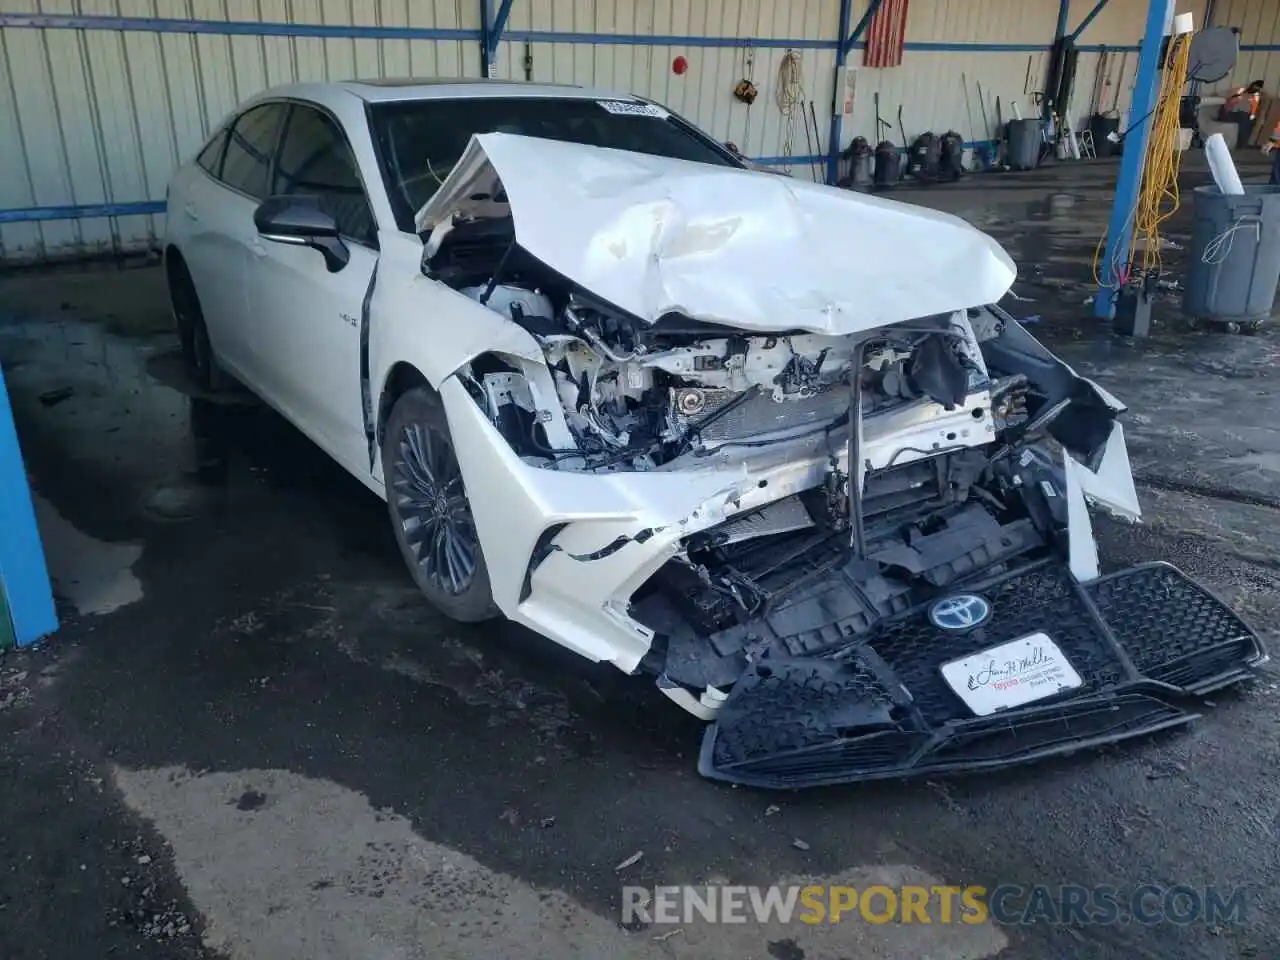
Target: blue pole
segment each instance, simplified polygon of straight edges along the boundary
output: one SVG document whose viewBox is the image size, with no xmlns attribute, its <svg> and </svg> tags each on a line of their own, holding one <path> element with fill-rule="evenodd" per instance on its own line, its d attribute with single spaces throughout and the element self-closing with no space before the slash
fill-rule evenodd
<svg viewBox="0 0 1280 960">
<path fill-rule="evenodd" d="M 1081 34 L 1097 16 L 1108 4 L 1110 0 L 1099 0 L 1096 4 L 1082 20 L 1075 30 L 1071 32 L 1070 36 L 1072 40 L 1078 39 Z"/>
<path fill-rule="evenodd" d="M 1133 216 L 1139 194 L 1151 124 L 1151 115 L 1156 105 L 1159 85 L 1158 63 L 1167 19 L 1173 0 L 1150 0 L 1129 113 L 1129 128 L 1124 138 L 1120 171 L 1109 222 L 1106 249 L 1100 270 L 1102 284 L 1094 301 L 1094 315 L 1105 320 L 1113 317 L 1121 277 L 1119 271 L 1127 269 L 1127 262 L 1113 267 L 1117 257 L 1127 258 L 1133 226 Z"/>
<path fill-rule="evenodd" d="M 1070 5 L 1070 0 L 1059 0 L 1059 8 L 1057 24 L 1055 35 L 1055 41 L 1063 38 L 1067 33 L 1068 16 Z"/>
<path fill-rule="evenodd" d="M 493 20 L 492 0 L 479 0 L 481 24 L 480 48 L 481 58 L 481 76 L 486 79 L 491 78 L 493 71 L 493 65 L 490 47 L 490 37 Z"/>
<path fill-rule="evenodd" d="M 837 71 L 828 149 L 827 182 L 833 186 L 838 178 L 838 165 L 843 123 L 843 93 L 844 71 L 849 53 L 858 39 L 867 28 L 883 0 L 868 0 L 867 8 L 855 27 L 845 38 L 852 12 L 852 0 L 841 0 L 837 41 Z M 875 136 L 879 136 L 879 130 L 875 130 Z"/>
<path fill-rule="evenodd" d="M 826 183 L 835 186 L 838 180 L 839 156 L 842 141 L 844 86 L 843 79 L 847 56 L 847 49 L 845 39 L 851 17 L 852 0 L 840 0 L 837 40 L 836 67 L 827 157 Z"/>
<path fill-rule="evenodd" d="M 3 377 L 0 370 L 0 589 L 7 604 L 18 645 L 29 644 L 56 630 L 58 625 L 44 556 L 33 510 L 25 471 Z M 0 603 L 0 617 L 6 603 Z"/>
<path fill-rule="evenodd" d="M 496 63 L 496 55 L 498 46 L 508 21 L 513 0 L 502 0 L 492 25 L 488 32 L 488 55 L 490 64 Z"/>
<path fill-rule="evenodd" d="M 846 56 L 853 46 L 868 27 L 873 17 L 884 0 L 870 0 L 867 8 L 862 17 L 844 42 L 843 52 Z"/>
</svg>

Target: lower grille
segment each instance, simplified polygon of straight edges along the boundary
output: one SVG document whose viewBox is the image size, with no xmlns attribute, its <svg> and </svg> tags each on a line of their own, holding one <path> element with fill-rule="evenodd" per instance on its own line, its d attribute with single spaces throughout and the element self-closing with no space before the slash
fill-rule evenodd
<svg viewBox="0 0 1280 960">
<path fill-rule="evenodd" d="M 967 708 L 941 677 L 941 664 L 970 655 L 997 644 L 1042 630 L 1048 633 L 1080 674 L 1086 691 L 1114 686 L 1124 675 L 1124 666 L 1086 604 L 1082 601 L 1067 570 L 1059 564 L 1045 564 L 979 591 L 991 603 L 992 618 L 977 629 L 963 633 L 940 630 L 921 613 L 887 626 L 871 637 L 870 645 L 892 667 L 911 694 L 927 723 L 936 724 L 972 716 Z"/>
<path fill-rule="evenodd" d="M 736 684 L 705 739 L 699 765 L 704 775 L 733 782 L 784 789 L 878 778 L 992 768 L 1107 743 L 1188 723 L 1202 702 L 1184 703 L 1184 699 L 1247 678 L 1266 657 L 1258 639 L 1236 615 L 1179 571 L 1165 564 L 1149 564 L 1079 586 L 1061 561 L 1049 561 L 967 589 L 990 602 L 991 617 L 968 632 L 942 631 L 931 624 L 924 606 L 893 622 L 871 627 L 862 643 L 852 636 L 840 655 L 763 658 L 754 662 Z M 976 717 L 941 677 L 942 664 L 1041 630 L 1051 637 L 1080 675 L 1083 687 L 983 717 Z"/>
<path fill-rule="evenodd" d="M 1157 681 L 1196 691 L 1212 688 L 1217 677 L 1234 673 L 1241 661 L 1256 647 L 1251 630 L 1227 607 L 1171 565 L 1149 564 L 1103 578 L 1087 585 L 1084 589 L 1139 672 Z"/>
<path fill-rule="evenodd" d="M 891 713 L 895 697 L 867 666 L 856 661 L 847 664 L 832 660 L 800 660 L 756 664 L 737 682 L 732 699 L 720 710 L 726 733 L 717 743 L 716 758 L 718 763 L 742 763 L 773 755 L 828 744 L 846 729 L 873 730 L 877 727 L 895 728 Z"/>
</svg>

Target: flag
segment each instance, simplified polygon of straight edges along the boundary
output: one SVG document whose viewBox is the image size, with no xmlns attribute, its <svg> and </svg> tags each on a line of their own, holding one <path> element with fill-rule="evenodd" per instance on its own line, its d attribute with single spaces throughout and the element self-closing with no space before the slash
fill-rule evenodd
<svg viewBox="0 0 1280 960">
<path fill-rule="evenodd" d="M 882 0 L 867 29 L 863 63 L 865 67 L 880 68 L 900 66 L 902 62 L 908 6 L 908 0 Z"/>
</svg>

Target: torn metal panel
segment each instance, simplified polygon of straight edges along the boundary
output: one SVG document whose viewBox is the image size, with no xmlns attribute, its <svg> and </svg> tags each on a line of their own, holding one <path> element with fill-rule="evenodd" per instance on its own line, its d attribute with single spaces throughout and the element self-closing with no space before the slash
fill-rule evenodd
<svg viewBox="0 0 1280 960">
<path fill-rule="evenodd" d="M 995 241 L 957 217 L 854 192 L 744 170 L 501 133 L 474 135 L 463 157 L 415 219 L 419 231 L 432 231 L 426 251 L 431 257 L 455 216 L 484 219 L 509 210 L 517 243 L 532 256 L 597 297 L 649 324 L 673 314 L 748 331 L 800 330 L 826 334 L 850 333 L 999 300 L 1015 279 L 1015 264 Z"/>
</svg>

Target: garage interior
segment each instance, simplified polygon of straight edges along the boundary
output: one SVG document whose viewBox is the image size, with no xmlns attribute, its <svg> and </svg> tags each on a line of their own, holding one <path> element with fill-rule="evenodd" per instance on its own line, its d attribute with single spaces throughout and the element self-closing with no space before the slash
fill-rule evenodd
<svg viewBox="0 0 1280 960">
<path fill-rule="evenodd" d="M 1081 138 L 1046 144 L 1035 170 L 993 170 L 1004 121 L 1043 116 L 1078 135 L 1098 113 L 1140 145 L 1157 87 L 1139 52 L 1159 48 L 1164 9 L 1158 0 L 106 0 L 0 0 L 0 371 L 0 728 L 0 956 L 11 957 L 435 957 L 471 955 L 689 957 L 1280 957 L 1276 769 L 1280 762 L 1280 686 L 1273 676 L 1220 698 L 1214 716 L 1191 732 L 982 778 L 884 784 L 778 796 L 706 783 L 692 768 L 701 724 L 671 708 L 647 680 L 588 663 L 512 624 L 457 625 L 425 606 L 403 567 L 381 503 L 284 420 L 245 393 L 203 395 L 182 369 L 161 263 L 167 180 L 239 101 L 273 84 L 353 78 L 444 77 L 579 84 L 639 94 L 666 105 L 769 172 L 832 183 L 852 175 L 846 149 L 856 136 L 905 148 L 925 131 L 959 133 L 966 172 L 956 183 L 898 182 L 885 196 L 959 215 L 997 239 L 1019 267 L 1006 307 L 1078 371 L 1121 397 L 1144 523 L 1095 520 L 1104 568 L 1168 559 L 1215 590 L 1274 644 L 1280 605 L 1280 406 L 1277 334 L 1266 322 L 1251 337 L 1193 323 L 1180 308 L 1193 248 L 1194 188 L 1213 181 L 1198 145 L 1181 155 L 1179 206 L 1160 227 L 1162 268 L 1148 337 L 1117 336 L 1109 317 L 1117 287 L 1095 272 L 1136 204 L 1138 173 L 1099 138 L 1080 160 Z M 1183 884 L 1247 889 L 1247 921 L 1237 926 L 849 925 L 814 930 L 692 927 L 668 938 L 618 925 L 622 883 L 768 883 L 796 876 L 847 884 Z M 1206 135 L 1225 96 L 1255 79 L 1280 97 L 1280 0 L 1178 0 L 1173 11 L 1206 26 L 1238 28 L 1239 57 L 1224 77 L 1195 85 Z M 1043 94 L 1066 37 L 1074 53 L 1074 91 L 1062 111 Z M 1233 154 L 1245 183 L 1265 183 L 1271 164 L 1254 145 Z M 745 80 L 758 92 L 750 104 L 733 92 Z"/>
</svg>

